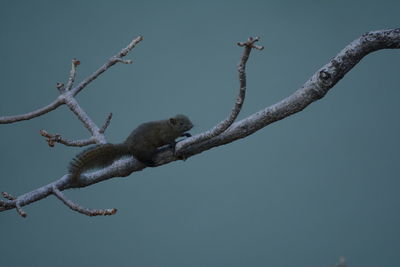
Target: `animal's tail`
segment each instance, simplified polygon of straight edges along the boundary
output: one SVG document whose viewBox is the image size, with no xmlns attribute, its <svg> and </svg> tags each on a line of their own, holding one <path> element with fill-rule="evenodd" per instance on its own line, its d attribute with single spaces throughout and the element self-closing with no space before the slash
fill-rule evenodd
<svg viewBox="0 0 400 267">
<path fill-rule="evenodd" d="M 81 152 L 73 158 L 69 165 L 68 170 L 70 174 L 73 181 L 77 181 L 82 173 L 90 169 L 98 168 L 102 168 L 112 164 L 116 160 L 124 156 L 129 155 L 129 153 L 125 145 L 121 144 L 101 144 L 89 148 Z"/>
</svg>

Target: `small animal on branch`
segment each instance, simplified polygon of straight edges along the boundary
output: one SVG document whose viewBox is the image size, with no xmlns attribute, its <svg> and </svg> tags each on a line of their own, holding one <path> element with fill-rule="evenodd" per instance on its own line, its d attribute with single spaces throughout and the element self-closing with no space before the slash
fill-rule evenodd
<svg viewBox="0 0 400 267">
<path fill-rule="evenodd" d="M 187 132 L 194 126 L 187 116 L 180 114 L 168 119 L 143 123 L 133 130 L 126 140 L 122 143 L 118 144 L 101 144 L 87 149 L 78 154 L 71 162 L 69 166 L 69 171 L 72 181 L 78 182 L 81 173 L 90 169 L 97 168 L 102 168 L 111 165 L 114 161 L 126 156 L 133 156 L 148 167 L 156 166 L 153 157 L 157 152 L 157 148 L 168 145 L 174 148 L 178 137 L 188 137 L 192 136 Z"/>
</svg>

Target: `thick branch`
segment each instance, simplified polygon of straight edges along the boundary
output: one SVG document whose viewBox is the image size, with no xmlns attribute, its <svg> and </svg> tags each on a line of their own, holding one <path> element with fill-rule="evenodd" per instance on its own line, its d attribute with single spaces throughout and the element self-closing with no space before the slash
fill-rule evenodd
<svg viewBox="0 0 400 267">
<path fill-rule="evenodd" d="M 375 51 L 383 49 L 396 49 L 400 48 L 400 29 L 393 29 L 391 30 L 386 30 L 370 32 L 363 35 L 349 44 L 341 51 L 329 62 L 317 71 L 303 86 L 288 97 L 277 103 L 255 113 L 246 118 L 231 125 L 231 127 L 223 133 L 211 139 L 191 146 L 184 149 L 183 153 L 187 156 L 194 155 L 215 147 L 226 144 L 245 137 L 255 132 L 272 123 L 285 118 L 302 110 L 313 102 L 320 99 L 338 82 L 343 78 L 345 74 L 349 71 L 365 56 Z"/>
</svg>

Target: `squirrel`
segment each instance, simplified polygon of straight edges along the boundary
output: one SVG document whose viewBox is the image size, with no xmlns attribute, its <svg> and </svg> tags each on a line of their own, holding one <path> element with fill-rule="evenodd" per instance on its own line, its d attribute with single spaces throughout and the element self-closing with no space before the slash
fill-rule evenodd
<svg viewBox="0 0 400 267">
<path fill-rule="evenodd" d="M 110 165 L 116 160 L 126 156 L 133 156 L 148 167 L 152 167 L 156 165 L 152 159 L 159 147 L 166 145 L 171 145 L 174 149 L 176 143 L 175 139 L 179 137 L 190 137 L 191 135 L 187 132 L 194 126 L 187 116 L 180 114 L 168 119 L 148 122 L 141 124 L 135 129 L 131 133 L 123 143 L 115 144 L 102 144 L 86 149 L 74 157 L 70 164 L 68 169 L 70 176 L 73 181 L 78 181 L 81 173 L 87 170 L 95 168 L 103 168 Z"/>
</svg>

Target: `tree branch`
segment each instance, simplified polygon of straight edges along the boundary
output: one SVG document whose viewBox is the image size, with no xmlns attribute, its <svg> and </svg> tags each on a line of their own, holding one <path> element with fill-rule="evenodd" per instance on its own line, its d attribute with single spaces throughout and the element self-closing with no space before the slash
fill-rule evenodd
<svg viewBox="0 0 400 267">
<path fill-rule="evenodd" d="M 86 146 L 92 144 L 96 144 L 96 139 L 92 137 L 87 139 L 81 140 L 70 140 L 62 138 L 60 134 L 50 134 L 46 131 L 44 130 L 40 130 L 40 134 L 47 139 L 46 140 L 46 141 L 50 147 L 54 147 L 55 143 L 58 143 L 63 144 L 67 146 L 72 146 L 81 147 Z"/>
<path fill-rule="evenodd" d="M 57 83 L 57 87 L 62 94 L 58 98 L 48 105 L 44 107 L 31 112 L 19 115 L 7 116 L 0 117 L 0 124 L 5 124 L 12 123 L 24 120 L 28 120 L 42 115 L 51 111 L 59 107 L 60 105 L 65 104 L 66 93 L 67 89 L 71 88 L 75 78 L 76 67 L 81 63 L 77 60 L 75 58 L 72 62 L 72 67 L 66 89 L 63 83 Z M 75 96 L 91 82 L 97 78 L 101 74 L 109 68 L 119 62 L 126 63 L 132 63 L 132 61 L 122 60 L 139 42 L 143 40 L 143 36 L 139 36 L 131 41 L 128 46 L 124 48 L 115 56 L 109 59 L 107 63 L 100 67 L 100 68 L 74 88 L 70 90 L 72 95 Z"/>
<path fill-rule="evenodd" d="M 245 42 L 236 43 L 240 46 L 245 48 L 244 49 L 242 56 L 238 65 L 239 79 L 240 86 L 239 89 L 239 94 L 230 115 L 223 121 L 222 121 L 211 129 L 205 132 L 186 139 L 180 142 L 176 147 L 176 156 L 182 157 L 181 151 L 189 146 L 212 138 L 220 134 L 226 130 L 236 119 L 241 110 L 245 98 L 246 88 L 246 76 L 245 69 L 247 61 L 250 55 L 251 50 L 254 49 L 262 50 L 264 48 L 261 46 L 256 46 L 255 44 L 259 39 L 258 37 L 254 38 L 251 37 Z"/>
<path fill-rule="evenodd" d="M 5 124 L 12 123 L 24 120 L 28 120 L 33 118 L 38 117 L 51 111 L 57 108 L 64 103 L 62 98 L 58 97 L 58 98 L 48 105 L 44 107 L 31 112 L 19 115 L 7 116 L 0 117 L 0 124 Z"/>
<path fill-rule="evenodd" d="M 108 127 L 111 121 L 113 114 L 111 113 L 110 112 L 104 124 L 99 131 L 100 133 L 104 133 Z"/>
<path fill-rule="evenodd" d="M 80 61 L 76 59 L 73 59 L 72 61 L 70 74 L 68 82 L 66 87 L 65 88 L 66 91 L 69 91 L 71 88 L 75 80 L 76 72 L 76 68 L 79 64 L 80 66 Z"/>
<path fill-rule="evenodd" d="M 370 53 L 383 49 L 396 49 L 400 48 L 400 29 L 392 29 L 366 33 L 348 45 L 331 60 L 317 71 L 303 86 L 288 97 L 275 104 L 257 112 L 242 120 L 232 124 L 223 132 L 209 139 L 194 143 L 189 146 L 182 146 L 180 141 L 176 146 L 185 157 L 189 157 L 195 155 L 212 148 L 226 144 L 247 136 L 272 123 L 285 118 L 302 110 L 312 103 L 320 99 L 358 63 L 362 58 Z M 133 172 L 142 170 L 146 166 L 132 157 L 125 159 L 119 160 L 106 168 L 90 173 L 81 176 L 80 184 L 73 184 L 69 178 L 69 175 L 65 175 L 56 181 L 13 199 L 0 200 L 0 211 L 2 211 L 21 207 L 44 198 L 56 192 L 71 188 L 84 187 L 115 177 L 124 177 L 129 175 Z M 162 165 L 179 159 L 174 153 L 173 149 L 166 147 L 160 148 L 154 160 L 157 165 Z"/>
<path fill-rule="evenodd" d="M 123 49 L 116 55 L 110 58 L 107 63 L 106 63 L 97 70 L 91 75 L 83 81 L 77 86 L 71 90 L 71 91 L 74 96 L 77 94 L 91 82 L 98 77 L 98 76 L 117 63 L 120 62 L 127 64 L 129 64 L 133 62 L 131 61 L 125 61 L 121 59 L 126 56 L 137 44 L 143 40 L 143 36 L 139 36 L 131 41 L 128 45 L 128 46 Z"/>
<path fill-rule="evenodd" d="M 93 209 L 89 209 L 79 206 L 81 205 L 76 204 L 70 200 L 65 197 L 64 194 L 55 187 L 53 187 L 52 190 L 53 194 L 59 199 L 67 206 L 71 209 L 80 213 L 84 214 L 88 216 L 93 216 L 106 215 L 104 216 L 110 215 L 114 215 L 117 211 L 117 209 L 107 209 L 103 210 Z"/>
</svg>

